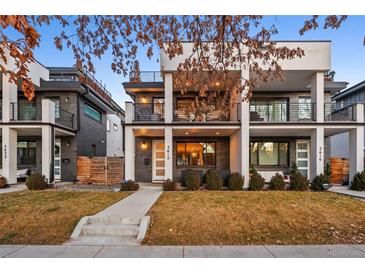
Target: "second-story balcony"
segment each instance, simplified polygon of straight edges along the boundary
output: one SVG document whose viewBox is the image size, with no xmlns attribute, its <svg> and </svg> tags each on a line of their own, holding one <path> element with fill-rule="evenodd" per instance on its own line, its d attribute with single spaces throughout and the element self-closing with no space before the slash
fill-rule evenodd
<svg viewBox="0 0 365 274">
<path fill-rule="evenodd" d="M 10 103 L 10 121 L 29 122 L 42 122 L 42 107 L 34 103 L 36 102 L 25 101 L 21 101 L 15 102 Z M 55 124 L 58 124 L 67 127 L 71 129 L 75 129 L 75 118 L 73 114 L 64 109 L 63 109 L 58 106 L 54 106 L 54 112 Z"/>
<path fill-rule="evenodd" d="M 287 122 L 314 121 L 316 120 L 315 105 L 314 103 L 250 103 L 250 122 Z"/>
</svg>

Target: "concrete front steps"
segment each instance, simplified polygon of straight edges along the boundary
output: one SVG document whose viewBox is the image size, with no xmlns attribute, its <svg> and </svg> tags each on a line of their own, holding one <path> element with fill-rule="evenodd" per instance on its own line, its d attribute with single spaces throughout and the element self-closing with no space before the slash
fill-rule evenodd
<svg viewBox="0 0 365 274">
<path fill-rule="evenodd" d="M 112 216 L 89 216 L 82 218 L 71 236 L 71 239 L 64 245 L 139 245 L 143 239 L 147 230 L 149 222 L 149 217 L 145 216 L 141 218 L 137 217 L 123 217 L 110 215 Z"/>
</svg>

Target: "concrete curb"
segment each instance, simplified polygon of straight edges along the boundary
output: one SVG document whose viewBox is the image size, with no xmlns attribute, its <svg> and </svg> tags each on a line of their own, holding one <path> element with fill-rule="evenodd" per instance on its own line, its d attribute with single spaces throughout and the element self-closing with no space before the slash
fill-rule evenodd
<svg viewBox="0 0 365 274">
<path fill-rule="evenodd" d="M 144 239 L 148 229 L 150 222 L 150 216 L 143 216 L 141 219 L 141 221 L 139 227 L 139 231 L 137 237 L 137 241 L 142 241 Z"/>
<path fill-rule="evenodd" d="M 87 226 L 90 216 L 85 216 L 81 218 L 74 230 L 70 237 L 70 239 L 78 239 L 78 238 L 81 234 L 82 229 L 86 224 Z"/>
</svg>

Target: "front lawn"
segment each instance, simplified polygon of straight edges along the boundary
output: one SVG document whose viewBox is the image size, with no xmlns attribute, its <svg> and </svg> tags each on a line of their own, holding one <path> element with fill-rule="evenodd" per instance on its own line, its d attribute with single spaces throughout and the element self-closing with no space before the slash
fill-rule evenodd
<svg viewBox="0 0 365 274">
<path fill-rule="evenodd" d="M 165 192 L 149 212 L 151 216 L 151 223 L 144 244 L 151 245 L 250 245 L 273 244 L 334 244 L 365 243 L 365 202 L 332 193 L 276 191 L 241 192 L 221 191 L 201 191 L 193 192 L 182 191 L 178 192 Z"/>
<path fill-rule="evenodd" d="M 43 191 L 24 191 L 0 195 L 0 244 L 60 244 L 68 240 L 74 228 L 82 216 L 92 215 L 98 212 L 131 194 L 125 192 L 121 193 L 111 192 L 85 192 L 69 191 L 45 190 Z"/>
</svg>

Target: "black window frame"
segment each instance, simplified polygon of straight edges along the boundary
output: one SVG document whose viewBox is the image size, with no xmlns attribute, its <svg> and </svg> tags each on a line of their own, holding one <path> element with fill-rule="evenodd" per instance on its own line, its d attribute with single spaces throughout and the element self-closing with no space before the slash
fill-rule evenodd
<svg viewBox="0 0 365 274">
<path fill-rule="evenodd" d="M 91 119 L 97 122 L 102 123 L 102 112 L 97 109 L 94 107 L 86 103 L 85 102 L 83 111 L 85 115 L 86 116 Z M 86 106 L 87 107 L 95 111 L 96 113 L 97 111 L 100 115 L 100 120 L 95 119 L 94 117 L 88 114 L 85 110 Z"/>
<path fill-rule="evenodd" d="M 288 141 L 279 141 L 281 140 L 275 141 L 264 140 L 260 141 L 250 141 L 249 159 L 250 165 L 257 167 L 289 167 L 290 165 L 290 142 Z M 271 165 L 260 164 L 259 149 L 257 149 L 256 154 L 257 160 L 257 164 L 254 164 L 252 163 L 251 154 L 252 147 L 254 143 L 277 143 L 279 144 L 277 154 L 278 152 L 278 164 L 269 164 Z M 281 164 L 280 163 L 280 155 L 279 151 L 280 147 L 280 144 L 287 144 L 287 161 L 285 165 Z"/>
<path fill-rule="evenodd" d="M 216 167 L 217 165 L 217 142 L 215 141 L 201 141 L 193 140 L 191 141 L 177 141 L 176 144 L 175 149 L 175 153 L 176 157 L 175 162 L 176 167 L 188 167 L 197 168 Z M 177 153 L 178 144 L 185 144 L 185 154 L 186 152 L 186 148 L 188 143 L 192 144 L 193 143 L 199 144 L 204 143 L 209 144 L 207 143 L 214 144 L 214 165 L 206 165 L 206 159 L 203 159 L 203 165 L 199 166 L 200 165 L 191 165 L 189 162 L 188 165 L 184 165 L 178 164 L 178 151 Z"/>
</svg>

